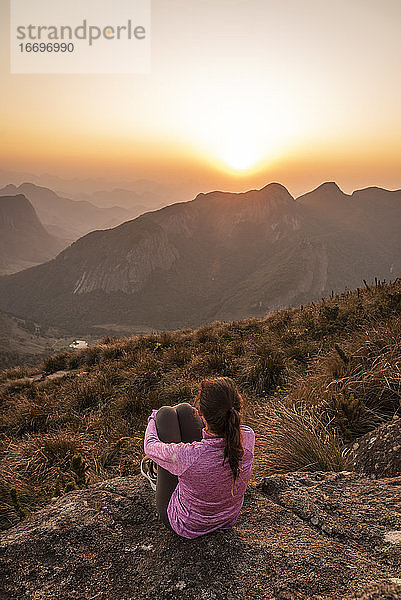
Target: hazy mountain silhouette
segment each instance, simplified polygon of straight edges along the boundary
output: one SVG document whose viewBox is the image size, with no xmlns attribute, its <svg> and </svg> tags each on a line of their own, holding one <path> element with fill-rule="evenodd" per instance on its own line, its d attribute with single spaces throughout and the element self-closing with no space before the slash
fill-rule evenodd
<svg viewBox="0 0 401 600">
<path fill-rule="evenodd" d="M 64 246 L 61 241 L 50 235 L 41 224 L 33 207 L 22 193 L 15 196 L 6 196 L 0 197 L 0 274 L 14 273 L 21 270 L 47 261 L 55 256 Z"/>
<path fill-rule="evenodd" d="M 98 207 L 104 208 L 116 206 L 123 208 L 131 213 L 131 219 L 145 212 L 157 209 L 169 203 L 166 199 L 166 194 L 162 195 L 151 191 L 140 193 L 125 189 L 117 188 L 109 190 L 98 190 L 94 192 L 86 194 L 80 194 L 75 197 L 81 200 L 87 201 Z"/>
<path fill-rule="evenodd" d="M 58 196 L 75 200 L 86 200 L 97 206 L 105 206 L 109 207 L 118 206 L 131 210 L 136 208 L 137 204 L 146 206 L 144 212 L 194 197 L 200 188 L 200 183 L 191 178 L 182 177 L 179 181 L 167 182 L 154 179 L 130 179 L 108 180 L 103 177 L 81 178 L 77 177 L 71 178 L 63 178 L 48 173 L 36 174 L 25 172 L 4 170 L 0 168 L 0 187 L 6 186 L 12 181 L 17 186 L 26 182 L 30 182 L 35 185 L 53 190 Z M 128 218 L 135 218 L 138 214 L 131 214 Z"/>
<path fill-rule="evenodd" d="M 65 241 L 64 247 L 87 233 L 96 229 L 104 229 L 115 226 L 132 217 L 130 212 L 118 206 L 107 208 L 100 208 L 86 201 L 77 201 L 61 197 L 51 190 L 31 183 L 24 183 L 18 186 L 10 184 L 0 190 L 0 195 L 13 195 L 21 193 L 27 197 L 35 209 L 40 220 L 50 233 Z"/>
<path fill-rule="evenodd" d="M 78 240 L 51 262 L 18 274 L 0 279 L 0 308 L 50 324 L 75 330 L 97 325 L 107 325 L 106 330 L 119 323 L 134 327 L 174 328 L 219 319 L 237 319 L 250 315 L 258 316 L 278 307 L 301 304 L 328 294 L 361 284 L 363 279 L 394 278 L 401 273 L 399 234 L 401 210 L 400 192 L 361 190 L 348 197 L 334 184 L 324 184 L 296 201 L 281 184 L 270 184 L 261 189 L 238 194 L 221 192 L 201 193 L 192 201 L 175 204 L 142 215 L 111 230 L 93 232 Z M 382 235 L 375 235 L 375 225 L 380 219 Z"/>
</svg>

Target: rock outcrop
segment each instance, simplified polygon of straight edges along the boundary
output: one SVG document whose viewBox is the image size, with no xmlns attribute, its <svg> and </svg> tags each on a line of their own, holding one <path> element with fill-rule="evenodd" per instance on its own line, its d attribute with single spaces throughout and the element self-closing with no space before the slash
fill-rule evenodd
<svg viewBox="0 0 401 600">
<path fill-rule="evenodd" d="M 357 472 L 371 476 L 372 478 L 395 477 L 401 475 L 401 419 L 397 418 L 389 423 L 385 423 L 378 428 L 360 437 L 354 445 L 349 456 L 352 467 Z"/>
<path fill-rule="evenodd" d="M 184 598 L 188 600 L 274 600 L 309 600 L 348 599 L 380 600 L 401 598 L 401 478 L 373 480 L 354 473 L 334 473 L 294 474 L 272 476 L 249 486 L 239 520 L 233 529 L 214 533 L 194 540 L 181 538 L 166 529 L 157 518 L 153 493 L 143 478 L 136 476 L 113 479 L 63 496 L 4 534 L 0 546 L 0 600 L 21 600 L 166 600 Z"/>
</svg>

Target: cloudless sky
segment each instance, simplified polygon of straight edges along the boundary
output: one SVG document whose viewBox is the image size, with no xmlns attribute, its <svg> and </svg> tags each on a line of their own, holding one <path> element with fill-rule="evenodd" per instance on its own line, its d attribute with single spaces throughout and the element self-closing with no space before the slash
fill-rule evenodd
<svg viewBox="0 0 401 600">
<path fill-rule="evenodd" d="M 12 75 L 9 71 L 9 2 L 1 0 L 0 72 L 1 86 L 0 158 L 3 169 L 36 173 L 47 172 L 66 177 L 103 177 L 120 180 L 146 177 L 160 181 L 198 180 L 200 189 L 222 187 L 233 190 L 261 186 L 273 180 L 282 182 L 293 193 L 301 193 L 326 180 L 335 180 L 347 191 L 371 184 L 390 188 L 401 187 L 401 68 L 401 0 L 152 0 L 152 68 L 148 75 Z"/>
</svg>

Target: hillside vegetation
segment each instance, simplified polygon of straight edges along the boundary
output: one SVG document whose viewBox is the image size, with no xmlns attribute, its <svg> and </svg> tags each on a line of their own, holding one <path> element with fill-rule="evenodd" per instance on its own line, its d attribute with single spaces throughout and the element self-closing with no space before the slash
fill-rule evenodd
<svg viewBox="0 0 401 600">
<path fill-rule="evenodd" d="M 255 429 L 257 440 L 253 477 L 297 470 L 316 471 L 348 469 L 347 452 L 357 438 L 400 412 L 401 384 L 401 279 L 391 283 L 371 285 L 308 305 L 270 313 L 266 317 L 229 322 L 215 322 L 194 330 L 188 329 L 122 339 L 106 338 L 99 344 L 85 350 L 51 356 L 37 371 L 18 368 L 0 373 L 0 520 L 4 529 L 31 511 L 70 490 L 120 475 L 137 474 L 143 450 L 143 435 L 150 409 L 194 399 L 201 378 L 222 374 L 234 378 L 245 398 L 245 421 Z"/>
</svg>

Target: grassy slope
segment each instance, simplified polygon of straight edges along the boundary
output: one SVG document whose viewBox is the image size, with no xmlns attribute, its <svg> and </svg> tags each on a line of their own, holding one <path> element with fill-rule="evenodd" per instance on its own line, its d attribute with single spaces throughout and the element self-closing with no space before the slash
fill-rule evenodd
<svg viewBox="0 0 401 600">
<path fill-rule="evenodd" d="M 257 440 L 253 477 L 267 473 L 297 470 L 338 470 L 347 467 L 345 448 L 356 438 L 381 422 L 392 418 L 400 409 L 401 383 L 401 284 L 399 280 L 393 283 L 347 293 L 303 307 L 276 311 L 259 320 L 254 318 L 235 322 L 216 322 L 195 330 L 182 330 L 118 340 L 107 338 L 98 345 L 83 351 L 54 355 L 43 364 L 41 371 L 50 374 L 62 369 L 70 372 L 60 379 L 31 380 L 23 377 L 34 372 L 15 369 L 0 374 L 0 521 L 5 528 L 16 519 L 9 491 L 15 487 L 22 510 L 31 510 L 77 484 L 83 485 L 82 467 L 74 456 L 81 455 L 86 463 L 86 481 L 91 483 L 111 477 L 139 472 L 144 430 L 150 409 L 185 401 L 193 402 L 200 379 L 212 375 L 226 375 L 235 378 L 245 398 L 245 420 L 256 430 Z"/>
</svg>

